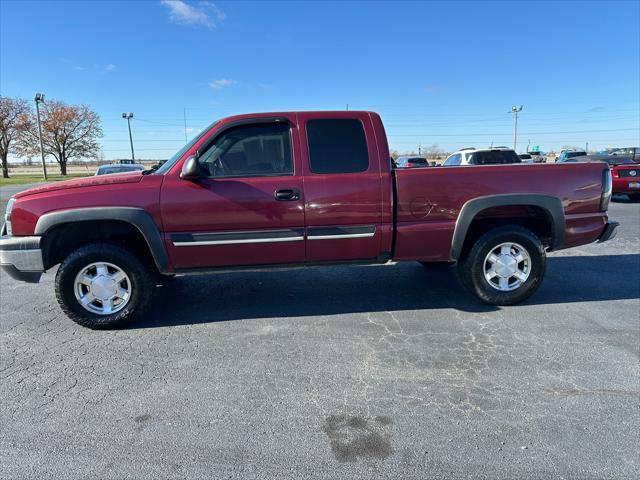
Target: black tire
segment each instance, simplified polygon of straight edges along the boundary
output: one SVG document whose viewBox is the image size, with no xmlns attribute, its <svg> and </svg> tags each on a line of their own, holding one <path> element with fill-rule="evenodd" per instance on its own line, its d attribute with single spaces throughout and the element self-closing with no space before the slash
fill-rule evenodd
<svg viewBox="0 0 640 480">
<path fill-rule="evenodd" d="M 480 237 L 462 261 L 458 262 L 458 276 L 463 286 L 485 303 L 492 305 L 512 305 L 522 302 L 534 293 L 542 282 L 546 268 L 546 254 L 543 246 L 538 237 L 528 230 L 518 226 L 503 226 L 491 230 Z M 530 257 L 529 273 L 528 278 L 512 291 L 502 291 L 491 286 L 489 281 L 485 277 L 485 260 L 491 251 L 503 243 L 515 243 L 524 248 Z"/>
<path fill-rule="evenodd" d="M 136 317 L 140 317 L 149 306 L 153 290 L 153 275 L 136 256 L 119 246 L 107 243 L 91 243 L 83 246 L 74 251 L 63 261 L 58 270 L 55 281 L 55 290 L 57 299 L 64 313 L 73 321 L 83 326 L 93 329 L 108 329 L 122 326 Z M 111 314 L 96 314 L 85 309 L 76 298 L 74 287 L 76 277 L 81 270 L 95 262 L 108 262 L 116 266 L 126 273 L 131 282 L 129 299 L 123 309 Z"/>
<path fill-rule="evenodd" d="M 449 270 L 455 263 L 453 262 L 419 262 L 421 265 L 427 269 L 435 271 L 442 272 Z"/>
</svg>

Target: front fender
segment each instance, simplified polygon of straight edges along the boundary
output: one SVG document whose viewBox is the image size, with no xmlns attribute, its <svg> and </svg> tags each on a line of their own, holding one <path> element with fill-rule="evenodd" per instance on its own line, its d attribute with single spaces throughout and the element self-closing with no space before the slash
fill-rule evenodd
<svg viewBox="0 0 640 480">
<path fill-rule="evenodd" d="M 157 268 L 161 272 L 167 272 L 169 264 L 168 257 L 159 231 L 151 216 L 144 209 L 132 207 L 91 207 L 50 212 L 41 216 L 36 223 L 34 235 L 39 236 L 44 236 L 48 230 L 58 225 L 85 221 L 108 220 L 116 220 L 128 223 L 135 227 L 143 236 L 150 250 Z"/>
</svg>

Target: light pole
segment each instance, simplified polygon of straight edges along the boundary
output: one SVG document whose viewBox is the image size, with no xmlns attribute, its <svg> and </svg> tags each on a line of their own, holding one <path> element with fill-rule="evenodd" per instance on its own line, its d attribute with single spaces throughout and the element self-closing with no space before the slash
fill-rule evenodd
<svg viewBox="0 0 640 480">
<path fill-rule="evenodd" d="M 126 119 L 128 124 L 128 128 L 130 140 L 131 153 L 132 157 L 132 161 L 135 162 L 134 150 L 132 138 L 131 128 L 130 123 L 130 119 L 133 118 L 133 113 L 129 112 L 125 113 L 122 113 L 122 118 Z"/>
<path fill-rule="evenodd" d="M 44 149 L 43 147 L 42 132 L 40 115 L 39 106 L 40 103 L 44 102 L 45 95 L 41 93 L 36 93 L 35 98 L 37 117 L 39 136 L 39 140 L 43 171 L 44 179 L 47 180 L 48 178 L 46 169 Z"/>
<path fill-rule="evenodd" d="M 519 108 L 515 106 L 512 106 L 511 113 L 515 114 L 514 132 L 513 141 L 513 147 L 514 151 L 516 150 L 517 142 L 517 132 L 518 118 L 519 112 L 521 112 L 523 108 L 522 104 Z"/>
</svg>

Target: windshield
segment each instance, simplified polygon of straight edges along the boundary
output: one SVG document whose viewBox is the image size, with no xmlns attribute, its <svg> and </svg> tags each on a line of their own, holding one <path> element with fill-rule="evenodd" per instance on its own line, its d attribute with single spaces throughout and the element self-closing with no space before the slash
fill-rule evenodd
<svg viewBox="0 0 640 480">
<path fill-rule="evenodd" d="M 159 174 L 163 174 L 173 167 L 174 164 L 183 156 L 186 151 L 190 148 L 198 141 L 215 125 L 220 121 L 216 121 L 204 129 L 196 136 L 189 142 L 172 156 L 157 169 L 154 173 Z"/>
<path fill-rule="evenodd" d="M 567 152 L 566 154 L 566 158 L 572 158 L 580 156 L 584 156 L 587 154 L 584 152 Z"/>
</svg>

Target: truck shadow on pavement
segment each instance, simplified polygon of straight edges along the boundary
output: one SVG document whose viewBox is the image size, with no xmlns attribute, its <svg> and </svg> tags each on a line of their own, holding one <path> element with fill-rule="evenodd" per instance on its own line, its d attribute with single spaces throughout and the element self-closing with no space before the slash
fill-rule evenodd
<svg viewBox="0 0 640 480">
<path fill-rule="evenodd" d="M 145 318 L 134 324 L 129 328 L 147 328 L 249 319 L 344 314 L 382 311 L 448 309 L 477 313 L 496 311 L 502 308 L 485 305 L 463 290 L 456 280 L 455 269 L 442 273 L 427 270 L 417 263 L 406 263 L 390 266 L 309 268 L 283 271 L 246 272 L 180 277 L 157 289 L 153 306 Z M 548 261 L 547 274 L 541 288 L 523 305 L 537 305 L 632 299 L 640 298 L 640 254 L 622 255 L 550 257 Z"/>
</svg>

